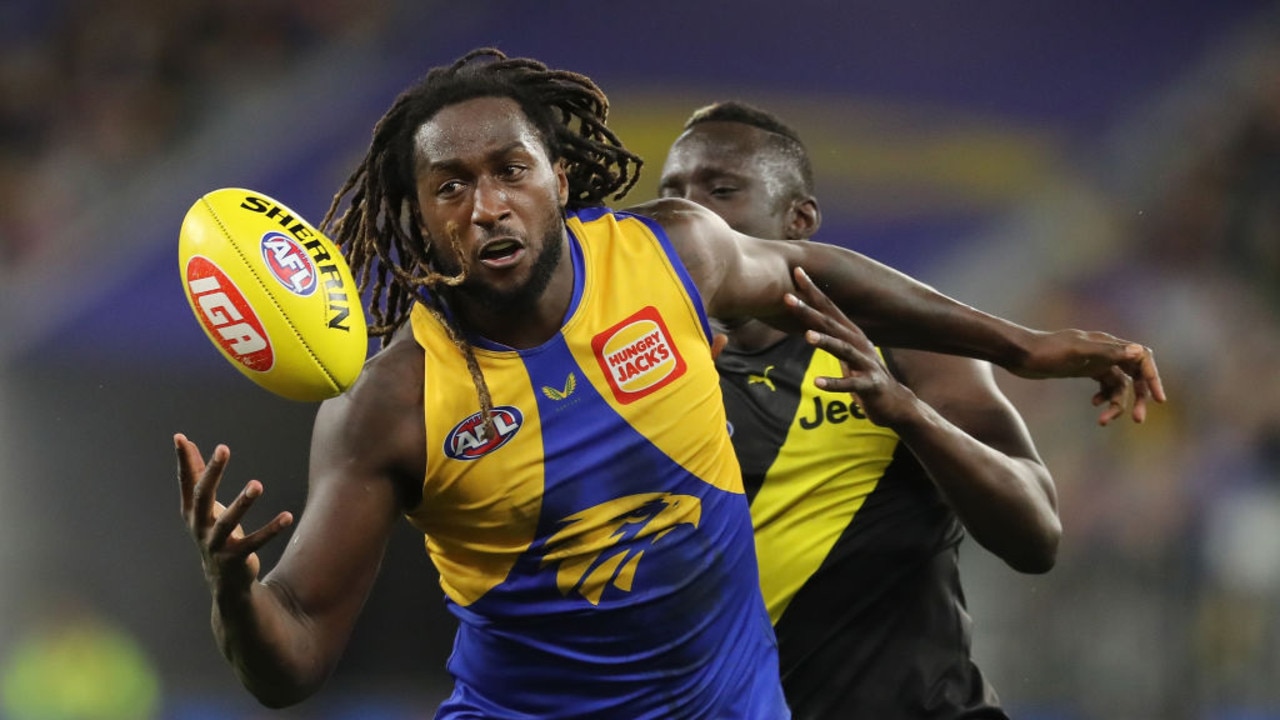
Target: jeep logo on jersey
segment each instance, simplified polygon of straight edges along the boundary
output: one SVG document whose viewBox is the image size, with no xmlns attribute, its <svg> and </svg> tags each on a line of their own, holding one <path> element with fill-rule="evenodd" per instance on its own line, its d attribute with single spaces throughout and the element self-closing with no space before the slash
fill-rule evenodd
<svg viewBox="0 0 1280 720">
<path fill-rule="evenodd" d="M 273 231 L 264 235 L 261 242 L 261 251 L 264 262 L 274 277 L 287 289 L 296 295 L 305 297 L 311 295 L 318 285 L 315 266 L 310 256 L 299 242 L 282 233 Z"/>
<path fill-rule="evenodd" d="M 593 605 L 598 605 L 605 590 L 611 584 L 625 593 L 631 590 L 638 565 L 643 555 L 679 526 L 688 525 L 697 529 L 701 516 L 700 500 L 695 496 L 666 493 L 645 493 L 621 497 L 595 506 L 561 520 L 557 531 L 547 539 L 541 567 L 558 564 L 556 582 L 563 596 L 575 591 Z"/>
<path fill-rule="evenodd" d="M 236 362 L 254 371 L 263 372 L 270 370 L 274 363 L 274 353 L 263 324 L 243 295 L 226 274 L 210 260 L 202 256 L 194 256 L 188 261 L 186 269 L 187 291 L 207 334 Z"/>
<path fill-rule="evenodd" d="M 686 366 L 661 316 L 655 307 L 649 306 L 593 338 L 592 349 L 619 403 L 627 404 L 656 391 L 685 374 Z"/>
<path fill-rule="evenodd" d="M 459 423 L 449 432 L 444 441 L 443 450 L 448 457 L 459 460 L 474 460 L 499 448 L 508 442 L 518 431 L 522 425 L 523 415 L 518 408 L 511 406 L 494 407 L 490 412 L 494 435 L 489 438 L 480 412 L 476 412 Z"/>
</svg>

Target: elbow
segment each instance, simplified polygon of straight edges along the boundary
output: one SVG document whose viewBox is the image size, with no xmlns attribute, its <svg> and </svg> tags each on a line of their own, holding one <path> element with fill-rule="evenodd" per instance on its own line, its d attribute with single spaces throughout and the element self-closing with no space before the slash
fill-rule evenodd
<svg viewBox="0 0 1280 720">
<path fill-rule="evenodd" d="M 238 663 L 235 667 L 237 677 L 243 686 L 262 706 L 275 710 L 283 709 L 299 704 L 318 692 L 329 675 L 320 665 L 297 666 L 284 665 L 274 666 L 269 669 L 261 667 L 254 669 Z"/>
<path fill-rule="evenodd" d="M 1015 571 L 1025 574 L 1044 574 L 1052 570 L 1056 563 L 1062 531 L 1061 523 L 1056 515 L 1050 515 L 1034 532 L 1030 533 L 1019 542 L 1016 547 L 1003 554 L 1003 559 Z"/>
<path fill-rule="evenodd" d="M 308 698 L 314 693 L 316 688 L 297 684 L 279 683 L 266 683 L 259 685 L 252 685 L 245 682 L 245 687 L 262 706 L 274 710 L 284 709 L 300 703 Z"/>
</svg>

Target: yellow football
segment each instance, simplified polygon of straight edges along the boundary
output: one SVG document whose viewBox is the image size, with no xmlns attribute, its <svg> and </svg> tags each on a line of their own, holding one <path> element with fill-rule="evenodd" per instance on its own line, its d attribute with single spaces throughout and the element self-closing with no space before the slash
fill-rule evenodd
<svg viewBox="0 0 1280 720">
<path fill-rule="evenodd" d="M 204 195 L 188 210 L 179 232 L 179 264 L 184 290 L 194 314 L 212 343 L 239 371 L 265 389 L 291 400 L 318 401 L 339 395 L 355 383 L 368 353 L 368 333 L 360 296 L 347 263 L 331 241 L 298 214 L 264 194 L 245 189 L 223 188 Z"/>
</svg>

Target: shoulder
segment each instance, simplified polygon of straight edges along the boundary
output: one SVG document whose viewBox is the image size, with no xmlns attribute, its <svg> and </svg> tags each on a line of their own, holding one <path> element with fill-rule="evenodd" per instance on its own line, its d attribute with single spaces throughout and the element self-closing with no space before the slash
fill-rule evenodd
<svg viewBox="0 0 1280 720">
<path fill-rule="evenodd" d="M 697 254 L 709 245 L 731 241 L 736 234 L 723 219 L 710 210 L 694 202 L 678 198 L 661 198 L 626 209 L 626 212 L 648 218 L 660 225 L 682 257 L 686 254 Z"/>
<path fill-rule="evenodd" d="M 423 351 L 414 339 L 407 322 L 393 337 L 389 343 L 368 360 L 355 384 L 344 394 L 323 404 L 322 410 L 369 419 L 379 413 L 415 406 L 421 407 L 423 381 Z"/>
<path fill-rule="evenodd" d="M 713 212 L 691 201 L 678 198 L 662 198 L 629 208 L 628 212 L 648 218 L 658 224 L 665 233 L 672 247 L 694 282 L 704 294 L 715 290 L 731 265 L 739 258 L 738 234 L 721 218 Z"/>
<path fill-rule="evenodd" d="M 387 345 L 368 360 L 357 382 L 345 393 L 322 404 L 317 417 L 312 446 L 312 462 L 360 466 L 369 476 L 382 476 L 405 481 L 408 488 L 418 487 L 425 471 L 425 419 L 423 413 L 423 352 L 405 324 Z"/>
</svg>

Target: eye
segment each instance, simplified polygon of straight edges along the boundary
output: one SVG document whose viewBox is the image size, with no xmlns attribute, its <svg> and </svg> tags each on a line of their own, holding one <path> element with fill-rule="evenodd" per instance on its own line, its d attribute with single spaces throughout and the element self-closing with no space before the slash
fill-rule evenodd
<svg viewBox="0 0 1280 720">
<path fill-rule="evenodd" d="M 525 165 L 513 163 L 511 163 L 504 166 L 501 171 L 501 175 L 505 178 L 510 179 L 517 179 L 523 175 L 528 169 Z"/>
<path fill-rule="evenodd" d="M 732 196 L 738 192 L 738 188 L 731 186 L 719 185 L 713 187 L 709 193 L 712 197 L 721 198 L 727 198 Z"/>
<path fill-rule="evenodd" d="M 458 194 L 463 186 L 463 182 L 456 180 L 451 180 L 443 183 L 437 188 L 436 197 L 446 198 Z"/>
</svg>

